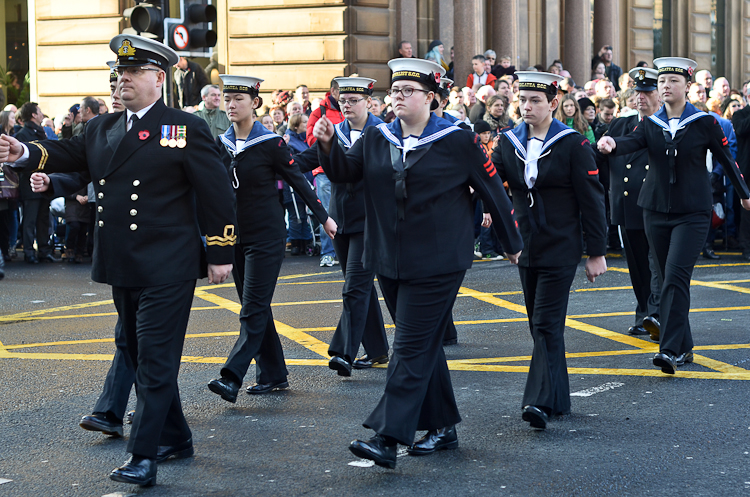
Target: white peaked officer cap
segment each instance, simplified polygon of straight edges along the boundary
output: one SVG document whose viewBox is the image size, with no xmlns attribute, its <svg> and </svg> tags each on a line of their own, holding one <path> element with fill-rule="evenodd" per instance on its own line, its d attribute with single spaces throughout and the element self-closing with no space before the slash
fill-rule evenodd
<svg viewBox="0 0 750 497">
<path fill-rule="evenodd" d="M 141 66 L 149 64 L 153 64 L 166 71 L 176 64 L 180 59 L 174 50 L 160 42 L 137 35 L 122 34 L 116 36 L 111 40 L 109 45 L 111 50 L 118 56 L 116 67 Z"/>
<path fill-rule="evenodd" d="M 436 63 L 425 59 L 409 58 L 391 59 L 388 63 L 389 68 L 393 71 L 391 82 L 406 80 L 420 82 L 428 86 L 429 89 L 438 92 L 442 76 L 446 73 L 443 67 Z"/>
<path fill-rule="evenodd" d="M 107 64 L 110 70 L 110 83 L 115 82 L 117 81 L 118 77 L 118 75 L 116 71 L 116 66 L 117 62 L 115 61 L 108 61 Z"/>
<path fill-rule="evenodd" d="M 338 77 L 333 79 L 338 83 L 340 94 L 349 94 L 347 93 L 361 94 L 371 96 L 376 80 L 370 78 L 360 77 Z"/>
<path fill-rule="evenodd" d="M 658 74 L 679 74 L 685 76 L 688 81 L 690 82 L 697 66 L 697 62 L 691 59 L 679 57 L 663 57 L 653 60 L 654 64 L 658 70 Z"/>
<path fill-rule="evenodd" d="M 219 75 L 223 83 L 223 93 L 246 93 L 254 96 L 258 95 L 261 84 L 264 80 L 262 79 L 250 76 L 241 76 L 222 74 L 224 75 Z"/>
<path fill-rule="evenodd" d="M 525 90 L 540 91 L 552 95 L 557 95 L 560 84 L 565 78 L 559 75 L 544 72 L 530 71 L 515 71 L 519 81 L 519 90 Z"/>
<path fill-rule="evenodd" d="M 635 81 L 635 91 L 652 91 L 657 89 L 658 71 L 651 68 L 637 67 L 630 70 L 629 73 L 630 77 Z"/>
</svg>

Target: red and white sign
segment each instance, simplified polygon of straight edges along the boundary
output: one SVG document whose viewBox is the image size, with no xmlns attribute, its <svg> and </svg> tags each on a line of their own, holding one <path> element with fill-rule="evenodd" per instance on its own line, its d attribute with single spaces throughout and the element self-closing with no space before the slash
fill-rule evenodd
<svg viewBox="0 0 750 497">
<path fill-rule="evenodd" d="M 189 43 L 189 34 L 187 29 L 183 24 L 179 24 L 174 27 L 173 32 L 173 40 L 175 47 L 179 50 L 184 50 L 188 47 Z"/>
</svg>

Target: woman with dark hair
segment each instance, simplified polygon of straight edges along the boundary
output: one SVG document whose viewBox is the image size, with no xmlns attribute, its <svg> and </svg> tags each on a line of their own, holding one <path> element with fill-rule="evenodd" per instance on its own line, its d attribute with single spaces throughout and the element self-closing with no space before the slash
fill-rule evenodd
<svg viewBox="0 0 750 497">
<path fill-rule="evenodd" d="M 721 105 L 721 116 L 725 119 L 731 120 L 734 113 L 742 108 L 741 97 L 731 94 L 725 98 Z"/>
<path fill-rule="evenodd" d="M 658 274 L 662 284 L 660 311 L 661 324 L 644 320 L 644 326 L 654 339 L 660 340 L 660 352 L 653 357 L 653 364 L 668 374 L 674 374 L 677 367 L 693 361 L 693 341 L 689 322 L 690 282 L 694 266 L 705 242 L 710 223 L 712 208 L 712 192 L 710 178 L 706 171 L 706 155 L 709 150 L 722 166 L 740 198 L 743 208 L 750 209 L 750 192 L 729 150 L 728 141 L 716 119 L 707 113 L 700 111 L 687 101 L 687 95 L 697 63 L 691 59 L 668 57 L 653 60 L 658 70 L 658 91 L 664 104 L 658 112 L 642 120 L 640 125 L 630 135 L 614 138 L 606 135 L 599 140 L 598 147 L 602 153 L 624 155 L 648 148 L 650 168 L 638 199 L 638 205 L 644 209 L 644 222 L 647 238 L 657 263 Z"/>
<path fill-rule="evenodd" d="M 458 444 L 455 426 L 460 420 L 443 347 L 443 336 L 458 290 L 473 259 L 473 200 L 468 186 L 474 187 L 490 213 L 511 261 L 517 260 L 522 246 L 512 214 L 512 207 L 500 179 L 475 134 L 460 128 L 431 112 L 438 108 L 439 83 L 445 71 L 440 65 L 421 59 L 395 59 L 388 63 L 393 73 L 390 94 L 397 119 L 392 123 L 368 127 L 347 152 L 336 143 L 334 125 L 323 117 L 314 128 L 321 164 L 333 182 L 364 182 L 365 216 L 363 266 L 376 274 L 388 309 L 396 326 L 391 359 L 383 397 L 363 425 L 376 431 L 368 441 L 355 440 L 350 446 L 352 453 L 387 468 L 395 468 L 397 443 L 406 444 L 411 455 L 426 455 L 442 449 L 455 449 Z M 422 439 L 414 443 L 416 430 L 428 430 Z M 451 237 L 444 237 L 444 226 L 450 226 Z"/>
<path fill-rule="evenodd" d="M 594 134 L 592 128 L 588 122 L 584 117 L 580 108 L 578 102 L 572 94 L 567 94 L 562 97 L 561 103 L 557 109 L 554 117 L 576 131 L 583 135 L 593 144 L 595 140 Z"/>
<path fill-rule="evenodd" d="M 288 388 L 287 374 L 282 347 L 275 327 L 271 310 L 271 302 L 285 251 L 286 235 L 284 211 L 278 199 L 277 174 L 294 187 L 322 224 L 332 239 L 336 231 L 336 224 L 328 215 L 297 167 L 283 138 L 267 130 L 255 119 L 255 110 L 263 102 L 258 95 L 261 79 L 245 76 L 221 75 L 226 113 L 233 125 L 217 139 L 235 192 L 238 228 L 233 277 L 242 305 L 240 316 L 240 335 L 221 371 L 221 377 L 210 381 L 207 388 L 229 402 L 235 403 L 238 392 L 251 361 L 256 360 L 256 384 L 247 388 L 247 394 L 255 395 Z"/>
<path fill-rule="evenodd" d="M 507 111 L 508 107 L 508 99 L 503 95 L 497 94 L 488 98 L 486 102 L 486 111 L 482 120 L 488 123 L 493 132 L 499 131 L 505 128 L 514 126 L 514 122 L 509 119 Z"/>
</svg>

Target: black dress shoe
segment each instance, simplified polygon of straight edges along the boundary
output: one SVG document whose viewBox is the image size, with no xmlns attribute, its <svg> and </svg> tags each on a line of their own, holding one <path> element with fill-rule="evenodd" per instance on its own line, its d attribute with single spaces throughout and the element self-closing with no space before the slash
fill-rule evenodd
<svg viewBox="0 0 750 497">
<path fill-rule="evenodd" d="M 693 362 L 694 358 L 692 351 L 690 351 L 680 355 L 675 358 L 675 365 L 678 367 L 684 366 L 685 364 Z"/>
<path fill-rule="evenodd" d="M 257 384 L 247 387 L 246 392 L 251 395 L 255 395 L 269 393 L 278 390 L 283 390 L 288 389 L 289 385 L 288 381 L 284 380 L 279 382 L 264 384 Z"/>
<path fill-rule="evenodd" d="M 387 446 L 383 436 L 377 434 L 367 441 L 356 440 L 352 442 L 349 447 L 350 451 L 358 457 L 374 461 L 376 465 L 390 469 L 394 469 L 396 465 L 396 445 Z"/>
<path fill-rule="evenodd" d="M 453 339 L 443 340 L 442 345 L 444 346 L 448 346 L 457 345 L 458 343 L 457 337 Z"/>
<path fill-rule="evenodd" d="M 225 377 L 223 377 L 216 379 L 212 379 L 208 384 L 208 388 L 214 393 L 220 395 L 222 399 L 232 403 L 236 402 L 238 392 L 241 384 Z"/>
<path fill-rule="evenodd" d="M 546 412 L 539 408 L 535 406 L 528 405 L 523 407 L 522 414 L 522 419 L 527 422 L 529 422 L 531 427 L 539 429 L 545 429 L 548 420 L 548 416 Z"/>
<path fill-rule="evenodd" d="M 447 427 L 429 431 L 419 440 L 406 449 L 409 455 L 417 456 L 428 455 L 433 453 L 438 450 L 456 449 L 458 445 L 457 435 L 455 425 Z"/>
<path fill-rule="evenodd" d="M 106 418 L 105 414 L 95 413 L 91 415 L 83 416 L 79 424 L 79 426 L 86 430 L 93 431 L 99 431 L 107 435 L 118 437 L 123 437 L 123 428 L 122 423 L 113 422 Z"/>
<path fill-rule="evenodd" d="M 29 264 L 38 264 L 39 262 L 39 261 L 36 256 L 28 256 L 30 257 L 25 257 L 24 261 Z"/>
<path fill-rule="evenodd" d="M 194 455 L 194 449 L 192 439 L 188 439 L 188 440 L 180 444 L 172 446 L 158 446 L 156 460 L 157 464 L 163 462 L 170 458 L 179 459 L 191 457 Z"/>
<path fill-rule="evenodd" d="M 372 367 L 376 364 L 384 364 L 388 363 L 389 359 L 387 354 L 375 358 L 371 358 L 366 354 L 360 358 L 355 360 L 351 366 L 355 369 L 367 369 Z"/>
<path fill-rule="evenodd" d="M 649 334 L 652 340 L 658 342 L 660 338 L 660 323 L 654 316 L 648 316 L 643 319 L 643 327 Z"/>
<path fill-rule="evenodd" d="M 135 412 L 133 409 L 126 414 L 124 421 L 124 424 L 132 424 L 134 416 L 135 416 Z"/>
<path fill-rule="evenodd" d="M 639 325 L 634 325 L 636 326 L 633 326 L 628 329 L 628 333 L 631 335 L 638 336 L 645 335 L 649 335 L 649 333 L 644 327 Z"/>
<path fill-rule="evenodd" d="M 659 352 L 654 356 L 653 361 L 654 366 L 660 367 L 662 372 L 666 374 L 675 374 L 676 362 L 676 358 L 672 355 L 668 353 L 663 353 Z"/>
<path fill-rule="evenodd" d="M 329 362 L 329 369 L 336 371 L 339 376 L 343 376 L 347 377 L 351 376 L 351 372 L 352 368 L 351 364 L 343 358 L 339 356 L 333 356 Z"/>
<path fill-rule="evenodd" d="M 721 258 L 719 255 L 715 254 L 714 250 L 709 248 L 704 248 L 703 253 L 703 257 L 706 259 L 716 260 Z"/>
<path fill-rule="evenodd" d="M 110 474 L 110 479 L 119 482 L 135 484 L 142 486 L 151 486 L 156 484 L 157 464 L 157 460 L 132 455 L 124 465 L 114 470 Z"/>
<path fill-rule="evenodd" d="M 55 258 L 52 254 L 48 254 L 46 255 L 41 257 L 39 261 L 44 262 L 55 263 L 60 262 L 60 259 Z"/>
</svg>

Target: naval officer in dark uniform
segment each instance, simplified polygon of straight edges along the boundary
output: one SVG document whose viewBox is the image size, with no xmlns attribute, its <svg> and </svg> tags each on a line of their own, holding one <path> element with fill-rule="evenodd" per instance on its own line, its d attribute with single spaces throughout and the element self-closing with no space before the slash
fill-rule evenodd
<svg viewBox="0 0 750 497">
<path fill-rule="evenodd" d="M 457 447 L 456 425 L 460 420 L 442 344 L 443 336 L 458 290 L 473 259 L 473 204 L 469 187 L 473 187 L 484 201 L 504 246 L 513 251 L 510 257 L 516 259 L 522 247 L 512 214 L 512 207 L 498 175 L 475 134 L 462 130 L 431 113 L 437 106 L 436 94 L 444 69 L 431 61 L 416 59 L 395 59 L 388 63 L 393 72 L 390 93 L 397 118 L 392 123 L 369 127 L 347 152 L 336 143 L 334 126 L 327 118 L 320 118 L 314 129 L 321 163 L 331 181 L 347 183 L 363 180 L 365 200 L 364 267 L 376 274 L 387 306 L 395 325 L 393 348 L 384 394 L 363 425 L 376 433 L 369 441 L 353 441 L 349 449 L 357 456 L 373 460 L 378 466 L 395 468 L 397 443 L 408 445 L 410 454 L 422 455 Z M 414 443 L 416 430 L 427 430 L 427 435 Z M 451 227 L 451 237 L 444 236 L 445 226 Z"/>
<path fill-rule="evenodd" d="M 639 194 L 649 168 L 648 154 L 645 149 L 626 155 L 605 155 L 597 152 L 597 160 L 601 168 L 609 168 L 610 182 L 611 226 L 621 226 L 624 246 L 631 282 L 636 297 L 635 324 L 628 329 L 630 335 L 652 335 L 652 339 L 658 341 L 660 325 L 659 320 L 659 302 L 660 286 L 655 262 L 651 256 L 643 222 L 643 210 L 637 203 Z M 628 73 L 635 83 L 638 114 L 613 120 L 606 134 L 613 137 L 626 136 L 637 128 L 643 119 L 655 113 L 661 104 L 657 89 L 658 72 L 651 68 L 633 68 Z"/>
<path fill-rule="evenodd" d="M 524 242 L 524 249 L 519 262 L 519 270 L 534 346 L 523 401 L 522 418 L 535 428 L 545 428 L 549 415 L 569 414 L 571 405 L 563 335 L 570 288 L 581 260 L 583 234 L 585 230 L 588 258 L 584 267 L 591 282 L 606 271 L 606 223 L 603 187 L 599 181 L 594 153 L 585 137 L 552 117 L 559 104 L 558 87 L 563 78 L 555 74 L 523 71 L 515 73 L 519 78 L 519 97 L 523 123 L 503 133 L 492 155 L 492 160 L 501 177 L 507 181 L 511 191 L 516 215 Z"/>
<path fill-rule="evenodd" d="M 231 274 L 235 236 L 230 183 L 205 121 L 165 105 L 161 99 L 166 74 L 177 61 L 176 53 L 161 43 L 134 35 L 118 35 L 111 40 L 110 47 L 118 56 L 119 90 L 127 111 L 103 115 L 91 121 L 83 134 L 66 141 L 23 144 L 5 136 L 0 141 L 0 161 L 17 161 L 28 170 L 37 168 L 44 172 L 66 172 L 87 171 L 93 181 L 97 199 L 97 219 L 92 274 L 95 281 L 112 285 L 114 300 L 136 374 L 137 405 L 127 449 L 132 455 L 126 463 L 109 475 L 115 481 L 145 485 L 156 484 L 157 457 L 187 457 L 193 454 L 192 436 L 181 408 L 177 377 L 196 279 L 208 276 L 211 283 L 221 283 Z M 196 196 L 206 220 L 205 233 L 201 233 L 197 223 Z M 200 239 L 201 234 L 206 235 L 206 251 Z"/>
<path fill-rule="evenodd" d="M 659 277 L 662 283 L 660 309 L 661 326 L 660 351 L 653 357 L 653 364 L 668 374 L 674 374 L 677 367 L 693 360 L 693 341 L 689 323 L 690 281 L 694 266 L 705 242 L 712 210 L 712 194 L 710 180 L 706 170 L 706 156 L 709 149 L 719 162 L 741 198 L 743 208 L 750 209 L 750 192 L 729 150 L 728 142 L 716 118 L 695 108 L 686 98 L 697 63 L 689 58 L 666 57 L 653 60 L 658 72 L 658 91 L 664 104 L 658 112 L 642 121 L 635 131 L 624 137 L 602 137 L 598 143 L 599 150 L 606 154 L 627 155 L 642 149 L 648 150 L 650 168 L 638 198 L 638 205 L 644 209 L 644 224 L 649 244 L 658 264 Z"/>
</svg>

